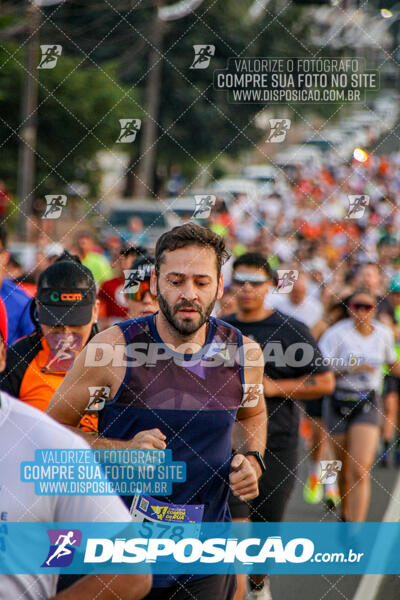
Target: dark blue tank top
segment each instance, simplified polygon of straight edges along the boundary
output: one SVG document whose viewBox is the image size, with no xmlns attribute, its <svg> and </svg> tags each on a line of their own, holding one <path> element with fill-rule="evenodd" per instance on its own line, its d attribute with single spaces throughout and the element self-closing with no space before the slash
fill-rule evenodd
<svg viewBox="0 0 400 600">
<path fill-rule="evenodd" d="M 106 404 L 99 416 L 99 432 L 106 437 L 126 440 L 143 430 L 158 428 L 166 435 L 166 447 L 172 450 L 173 461 L 185 461 L 187 478 L 184 483 L 174 483 L 172 495 L 158 498 L 172 504 L 204 504 L 203 522 L 218 522 L 231 520 L 227 503 L 229 487 L 228 481 L 232 447 L 231 436 L 237 410 L 242 401 L 244 380 L 242 335 L 239 330 L 220 320 L 210 317 L 206 344 L 195 354 L 186 355 L 175 352 L 165 345 L 158 334 L 153 320 L 154 315 L 118 323 L 123 332 L 127 346 L 127 367 L 125 377 L 112 403 Z"/>
</svg>

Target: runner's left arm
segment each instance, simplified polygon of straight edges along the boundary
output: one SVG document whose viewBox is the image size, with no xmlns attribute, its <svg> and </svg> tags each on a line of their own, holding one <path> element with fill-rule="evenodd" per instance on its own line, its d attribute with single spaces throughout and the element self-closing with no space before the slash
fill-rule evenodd
<svg viewBox="0 0 400 600">
<path fill-rule="evenodd" d="M 385 361 L 388 366 L 390 375 L 395 377 L 400 378 L 400 362 L 396 358 L 395 343 L 395 339 L 392 330 L 387 327 L 384 333 L 385 351 Z"/>
<path fill-rule="evenodd" d="M 258 479 L 262 473 L 262 469 L 256 457 L 243 455 L 249 451 L 258 451 L 263 457 L 266 445 L 267 417 L 266 406 L 263 390 L 263 383 L 264 361 L 262 351 L 258 344 L 248 338 L 244 338 L 244 347 L 245 359 L 244 378 L 246 386 L 243 405 L 248 397 L 247 406 L 242 406 L 238 409 L 236 421 L 234 425 L 232 437 L 232 445 L 236 452 L 231 462 L 230 484 L 233 494 L 243 500 L 249 500 L 258 496 Z"/>
<path fill-rule="evenodd" d="M 394 376 L 395 377 L 400 378 L 400 362 L 398 361 L 396 361 L 391 364 L 388 365 L 390 375 Z"/>
</svg>

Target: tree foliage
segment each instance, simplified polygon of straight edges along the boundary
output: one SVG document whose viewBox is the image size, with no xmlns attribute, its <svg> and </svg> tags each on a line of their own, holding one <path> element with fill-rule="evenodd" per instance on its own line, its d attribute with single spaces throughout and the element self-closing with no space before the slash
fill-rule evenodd
<svg viewBox="0 0 400 600">
<path fill-rule="evenodd" d="M 63 4 L 44 10 L 40 34 L 42 43 L 62 44 L 63 55 L 56 69 L 40 72 L 39 142 L 38 179 L 42 190 L 53 189 L 60 178 L 96 180 L 92 162 L 97 150 L 113 145 L 116 137 L 115 125 L 118 118 L 139 117 L 145 118 L 145 88 L 153 39 L 156 4 L 153 0 L 118 0 L 110 4 L 107 0 L 69 0 Z M 213 162 L 224 153 L 234 157 L 258 143 L 264 133 L 254 125 L 254 117 L 265 105 L 249 104 L 228 104 L 226 93 L 213 90 L 213 70 L 225 68 L 229 56 L 261 57 L 311 56 L 315 50 L 306 46 L 306 25 L 300 17 L 301 9 L 274 2 L 261 18 L 251 22 L 248 12 L 253 0 L 205 0 L 194 13 L 178 21 L 165 23 L 162 50 L 162 74 L 158 128 L 157 164 L 167 166 L 178 163 L 192 173 L 198 171 L 200 162 Z M 22 57 L 19 51 L 19 62 L 11 59 L 0 73 L 0 77 L 6 77 L 0 102 L 3 115 L 7 114 L 7 125 L 0 123 L 1 140 L 8 136 L 10 127 L 17 130 L 22 69 Z M 209 68 L 198 70 L 190 69 L 194 44 L 214 44 L 216 51 Z M 15 172 L 17 139 L 14 134 L 7 142 L 6 159 L 0 167 L 0 173 L 8 177 Z M 138 159 L 139 145 L 138 141 L 124 148 L 131 154 L 131 165 Z M 298 116 L 310 107 L 296 106 Z M 335 105 L 328 108 L 334 114 Z"/>
<path fill-rule="evenodd" d="M 54 69 L 37 71 L 38 85 L 38 125 L 36 165 L 36 196 L 48 193 L 60 193 L 66 184 L 77 179 L 88 183 L 94 193 L 98 182 L 98 171 L 95 159 L 97 151 L 114 146 L 120 130 L 118 118 L 131 115 L 133 102 L 128 97 L 126 87 L 118 79 L 115 66 L 111 64 L 104 64 L 99 68 L 63 53 Z M 25 72 L 24 53 L 15 43 L 2 43 L 0 50 L 0 142 L 3 158 L 0 163 L 0 178 L 4 179 L 11 191 L 15 193 L 21 123 L 20 101 Z M 137 104 L 134 109 L 136 115 L 141 116 Z"/>
</svg>

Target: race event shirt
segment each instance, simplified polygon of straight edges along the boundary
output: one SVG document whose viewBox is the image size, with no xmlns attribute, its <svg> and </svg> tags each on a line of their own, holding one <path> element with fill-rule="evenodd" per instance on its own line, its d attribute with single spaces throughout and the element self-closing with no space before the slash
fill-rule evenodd
<svg viewBox="0 0 400 600">
<path fill-rule="evenodd" d="M 345 319 L 335 324 L 326 331 L 321 338 L 319 344 L 324 357 L 332 359 L 332 367 L 335 371 L 335 361 L 339 358 L 344 359 L 344 368 L 355 360 L 360 364 L 367 364 L 373 367 L 373 371 L 362 371 L 355 373 L 349 372 L 337 377 L 336 383 L 337 389 L 357 391 L 375 391 L 379 394 L 383 375 L 381 368 L 384 363 L 391 364 L 396 361 L 395 343 L 393 333 L 386 325 L 374 320 L 373 324 L 374 330 L 369 336 L 362 336 L 354 327 L 353 319 Z M 343 366 L 337 363 L 336 370 L 343 370 Z"/>
<path fill-rule="evenodd" d="M 27 405 L 1 391 L 0 398 L 0 524 L 10 522 L 130 522 L 130 515 L 120 498 L 114 495 L 105 496 L 69 495 L 64 496 L 50 495 L 35 495 L 34 483 L 20 481 L 20 462 L 34 460 L 35 449 L 88 449 L 89 447 L 83 439 L 38 410 Z M 29 600 L 39 600 L 51 598 L 55 595 L 58 576 L 54 574 L 46 575 L 20 574 L 11 576 L 2 574 L 0 578 L 0 599 L 12 599 L 23 598 Z"/>
<path fill-rule="evenodd" d="M 261 321 L 249 322 L 239 321 L 234 314 L 225 318 L 226 321 L 238 329 L 245 335 L 258 342 L 263 350 L 265 365 L 265 374 L 272 379 L 280 379 L 297 378 L 309 374 L 324 373 L 330 369 L 322 365 L 322 356 L 317 345 L 308 328 L 302 323 L 293 318 L 278 311 L 274 311 L 271 315 Z M 268 414 L 268 430 L 267 445 L 269 449 L 293 447 L 297 445 L 299 418 L 299 408 L 300 402 L 294 402 L 291 398 L 274 397 L 266 399 Z M 301 345 L 305 345 L 305 351 L 301 350 Z"/>
</svg>

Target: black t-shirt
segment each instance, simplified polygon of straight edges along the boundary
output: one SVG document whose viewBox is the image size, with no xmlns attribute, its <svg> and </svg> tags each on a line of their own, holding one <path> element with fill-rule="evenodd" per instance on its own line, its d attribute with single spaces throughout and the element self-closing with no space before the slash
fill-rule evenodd
<svg viewBox="0 0 400 600">
<path fill-rule="evenodd" d="M 288 379 L 297 378 L 309 374 L 317 374 L 326 372 L 330 369 L 322 364 L 322 356 L 316 342 L 306 325 L 295 319 L 278 311 L 274 311 L 271 315 L 261 321 L 245 322 L 237 320 L 235 314 L 224 318 L 225 321 L 237 328 L 245 335 L 258 342 L 263 350 L 265 365 L 265 374 L 272 379 Z M 299 406 L 302 401 L 294 401 L 288 397 L 274 397 L 266 399 L 268 412 L 268 432 L 267 447 L 273 449 L 293 447 L 297 445 L 299 418 Z"/>
</svg>

